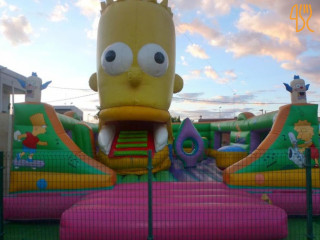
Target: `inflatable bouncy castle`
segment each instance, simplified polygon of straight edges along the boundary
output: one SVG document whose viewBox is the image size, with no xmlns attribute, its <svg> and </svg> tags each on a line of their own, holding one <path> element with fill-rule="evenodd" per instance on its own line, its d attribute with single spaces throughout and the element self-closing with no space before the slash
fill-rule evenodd
<svg viewBox="0 0 320 240">
<path fill-rule="evenodd" d="M 306 92 L 310 86 L 296 75 L 291 83 L 284 85 L 291 95 L 292 103 L 281 107 L 278 111 L 258 116 L 248 113 L 242 113 L 233 121 L 205 123 L 193 123 L 188 117 L 180 124 L 172 124 L 169 109 L 173 94 L 183 90 L 183 80 L 175 71 L 175 31 L 172 13 L 167 0 L 159 3 L 155 0 L 109 0 L 101 3 L 101 15 L 98 28 L 96 68 L 89 81 L 90 88 L 98 93 L 100 101 L 99 123 L 95 125 L 76 120 L 73 113 L 63 115 L 55 112 L 52 106 L 27 98 L 25 103 L 15 104 L 14 113 L 13 156 L 10 169 L 10 189 L 4 200 L 4 216 L 6 220 L 60 219 L 60 239 L 146 239 L 148 231 L 148 206 L 147 165 L 150 152 L 153 168 L 149 179 L 153 180 L 153 223 L 155 239 L 282 239 L 286 237 L 288 215 L 305 215 L 305 162 L 305 148 L 313 148 L 312 161 L 312 183 L 315 189 L 312 197 L 315 203 L 320 202 L 319 155 L 319 127 L 317 115 L 317 105 L 306 103 Z M 320 215 L 320 204 L 314 204 L 312 213 Z M 222 142 L 225 134 L 229 135 L 229 142 Z"/>
</svg>

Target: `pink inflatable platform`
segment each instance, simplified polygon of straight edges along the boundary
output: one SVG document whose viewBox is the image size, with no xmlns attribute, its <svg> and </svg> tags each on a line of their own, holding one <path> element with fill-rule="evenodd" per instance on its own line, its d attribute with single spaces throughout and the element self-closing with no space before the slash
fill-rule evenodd
<svg viewBox="0 0 320 240">
<path fill-rule="evenodd" d="M 194 239 L 198 240 L 213 239 L 238 239 L 254 240 L 263 239 L 268 240 L 285 238 L 287 234 L 287 215 L 285 211 L 254 197 L 246 192 L 238 190 L 231 190 L 221 183 L 208 182 L 178 182 L 174 183 L 153 183 L 153 233 L 154 239 L 184 239 Z M 116 185 L 113 190 L 96 192 L 85 197 L 63 213 L 60 224 L 60 240 L 83 239 L 100 240 L 111 239 L 148 239 L 148 201 L 147 184 L 139 183 L 137 184 L 126 184 Z"/>
<path fill-rule="evenodd" d="M 33 193 L 24 193 L 12 194 L 5 196 L 3 200 L 4 208 L 4 220 L 34 220 L 55 219 L 59 220 L 63 212 L 85 196 L 93 191 L 70 191 L 68 192 L 55 192 Z"/>
<path fill-rule="evenodd" d="M 273 205 L 277 206 L 285 210 L 288 215 L 292 216 L 306 216 L 307 210 L 307 203 L 306 190 L 302 189 L 243 189 L 243 191 L 246 191 L 258 198 L 261 199 L 263 195 L 268 197 Z M 320 189 L 314 189 L 312 194 L 312 198 L 313 208 L 312 208 L 314 216 L 320 216 Z"/>
</svg>

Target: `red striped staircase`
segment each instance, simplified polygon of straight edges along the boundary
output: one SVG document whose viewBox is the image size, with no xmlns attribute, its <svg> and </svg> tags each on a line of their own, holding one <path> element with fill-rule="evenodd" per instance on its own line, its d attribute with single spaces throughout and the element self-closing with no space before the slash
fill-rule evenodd
<svg viewBox="0 0 320 240">
<path fill-rule="evenodd" d="M 153 135 L 152 131 L 146 130 L 119 130 L 116 135 L 113 141 L 109 155 L 109 157 L 126 157 L 130 156 L 135 157 L 144 157 L 148 155 L 148 150 L 152 150 L 152 155 L 154 152 L 154 144 Z"/>
</svg>

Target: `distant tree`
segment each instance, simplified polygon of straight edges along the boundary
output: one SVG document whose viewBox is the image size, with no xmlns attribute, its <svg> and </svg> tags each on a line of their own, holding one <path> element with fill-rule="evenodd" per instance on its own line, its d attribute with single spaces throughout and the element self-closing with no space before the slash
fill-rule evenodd
<svg viewBox="0 0 320 240">
<path fill-rule="evenodd" d="M 181 123 L 179 122 L 181 122 L 180 117 L 180 116 L 176 117 L 171 117 L 171 121 L 172 123 L 177 122 Z"/>
</svg>

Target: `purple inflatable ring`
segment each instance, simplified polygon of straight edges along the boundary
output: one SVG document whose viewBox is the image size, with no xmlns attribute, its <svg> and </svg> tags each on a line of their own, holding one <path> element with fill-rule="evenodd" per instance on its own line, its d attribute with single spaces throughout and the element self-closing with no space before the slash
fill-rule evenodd
<svg viewBox="0 0 320 240">
<path fill-rule="evenodd" d="M 189 118 L 186 118 L 181 124 L 176 138 L 174 142 L 174 146 L 175 152 L 178 158 L 183 161 L 185 167 L 195 167 L 197 163 L 197 161 L 201 160 L 204 154 L 204 144 L 202 139 L 200 135 L 194 126 Z M 189 153 L 185 152 L 183 148 L 183 143 L 188 140 L 192 141 L 193 147 L 191 152 Z"/>
</svg>

